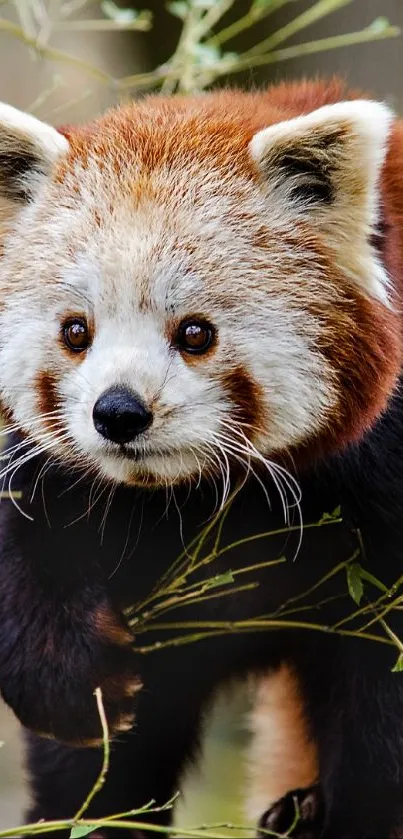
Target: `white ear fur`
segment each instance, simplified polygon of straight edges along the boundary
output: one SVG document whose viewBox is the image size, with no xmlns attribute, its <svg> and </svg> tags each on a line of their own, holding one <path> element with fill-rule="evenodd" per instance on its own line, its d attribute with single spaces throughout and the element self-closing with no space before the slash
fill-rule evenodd
<svg viewBox="0 0 403 839">
<path fill-rule="evenodd" d="M 379 219 L 378 183 L 386 152 L 393 114 L 385 104 L 364 100 L 356 100 L 325 106 L 309 114 L 273 125 L 257 133 L 250 142 L 250 153 L 261 173 L 263 186 L 270 200 L 270 210 L 280 223 L 292 225 L 298 218 L 310 217 L 311 223 L 326 234 L 327 243 L 334 246 L 337 263 L 368 293 L 387 302 L 387 276 L 368 240 Z"/>
<path fill-rule="evenodd" d="M 56 159 L 61 155 L 67 152 L 69 145 L 65 137 L 52 127 L 30 115 L 16 109 L 9 105 L 0 103 L 0 221 L 6 221 L 14 214 L 19 205 L 32 198 L 43 179 L 49 174 Z"/>
<path fill-rule="evenodd" d="M 25 142 L 36 147 L 39 155 L 46 159 L 53 162 L 58 156 L 68 150 L 68 140 L 54 128 L 46 123 L 39 120 L 35 117 L 4 103 L 0 103 L 0 150 L 3 142 L 3 137 L 7 136 L 11 139 L 14 135 L 16 145 L 19 146 Z"/>
</svg>

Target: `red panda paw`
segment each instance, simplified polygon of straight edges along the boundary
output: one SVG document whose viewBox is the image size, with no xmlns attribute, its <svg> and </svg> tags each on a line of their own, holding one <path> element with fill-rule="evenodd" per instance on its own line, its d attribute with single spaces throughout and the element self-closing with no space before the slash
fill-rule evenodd
<svg viewBox="0 0 403 839">
<path fill-rule="evenodd" d="M 105 601 L 92 610 L 84 606 L 67 609 L 60 620 L 52 615 L 47 621 L 36 627 L 35 642 L 32 642 L 32 630 L 18 637 L 12 655 L 8 655 L 0 668 L 3 678 L 0 683 L 2 695 L 25 727 L 43 737 L 54 739 L 69 745 L 86 747 L 102 745 L 106 729 L 109 737 L 123 735 L 131 729 L 135 721 L 136 696 L 142 685 L 138 673 L 138 659 L 132 649 L 133 637 L 121 616 Z M 97 687 L 101 691 L 97 699 Z"/>
<path fill-rule="evenodd" d="M 262 839 L 269 834 L 285 836 L 295 839 L 318 839 L 322 836 L 324 824 L 324 808 L 322 794 L 318 784 L 311 787 L 291 791 L 273 804 L 260 820 L 258 828 L 257 839 Z"/>
</svg>

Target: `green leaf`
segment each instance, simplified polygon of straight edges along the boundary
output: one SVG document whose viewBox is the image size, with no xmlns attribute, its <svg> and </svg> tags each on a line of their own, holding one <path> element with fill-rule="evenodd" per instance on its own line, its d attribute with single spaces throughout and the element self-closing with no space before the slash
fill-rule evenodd
<svg viewBox="0 0 403 839">
<path fill-rule="evenodd" d="M 82 826 L 78 825 L 72 828 L 70 835 L 70 839 L 81 839 L 79 838 L 87 836 L 94 830 L 99 826 L 94 824 L 89 826 Z"/>
<path fill-rule="evenodd" d="M 368 30 L 374 32 L 379 33 L 384 31 L 388 29 L 390 25 L 389 21 L 385 16 L 381 16 L 377 18 L 369 25 Z"/>
<path fill-rule="evenodd" d="M 172 0 L 172 2 L 166 3 L 166 7 L 169 13 L 177 17 L 182 20 L 184 20 L 189 10 L 188 4 L 183 0 Z"/>
<path fill-rule="evenodd" d="M 392 669 L 392 672 L 403 672 L 403 653 L 400 653 L 398 658 L 395 664 Z"/>
<path fill-rule="evenodd" d="M 361 578 L 366 581 L 370 583 L 380 590 L 385 593 L 389 593 L 389 590 L 385 584 L 367 571 L 363 568 L 361 568 Z"/>
<path fill-rule="evenodd" d="M 331 521 L 336 521 L 340 519 L 341 515 L 341 508 L 339 504 L 331 513 L 324 512 L 318 524 L 321 525 L 327 523 Z"/>
<path fill-rule="evenodd" d="M 354 562 L 347 566 L 347 581 L 350 595 L 356 604 L 359 605 L 361 601 L 363 594 L 362 569 L 360 564 Z"/>
<path fill-rule="evenodd" d="M 217 575 L 209 580 L 207 580 L 205 585 L 210 589 L 215 587 L 232 584 L 234 581 L 234 577 L 233 572 L 230 570 L 226 572 L 218 575 Z"/>
</svg>

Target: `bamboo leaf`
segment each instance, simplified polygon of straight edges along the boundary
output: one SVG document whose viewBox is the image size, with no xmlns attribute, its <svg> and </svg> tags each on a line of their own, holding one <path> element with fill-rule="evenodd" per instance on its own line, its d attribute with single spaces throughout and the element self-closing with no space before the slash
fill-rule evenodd
<svg viewBox="0 0 403 839">
<path fill-rule="evenodd" d="M 206 582 L 205 584 L 207 589 L 214 588 L 220 586 L 232 584 L 234 581 L 234 573 L 230 570 L 226 572 L 218 575 L 217 575 Z"/>
<path fill-rule="evenodd" d="M 322 516 L 318 523 L 320 525 L 331 522 L 332 521 L 336 521 L 340 519 L 341 515 L 341 508 L 339 504 L 331 513 L 324 512 Z"/>
<path fill-rule="evenodd" d="M 361 578 L 366 581 L 370 583 L 380 590 L 384 593 L 388 593 L 389 590 L 385 584 L 365 569 L 361 567 Z"/>
<path fill-rule="evenodd" d="M 350 595 L 356 604 L 359 605 L 361 601 L 363 593 L 362 569 L 360 563 L 354 562 L 347 566 L 347 581 Z"/>
<path fill-rule="evenodd" d="M 403 672 L 403 653 L 400 653 L 398 658 L 394 666 L 393 667 L 391 672 Z"/>
</svg>

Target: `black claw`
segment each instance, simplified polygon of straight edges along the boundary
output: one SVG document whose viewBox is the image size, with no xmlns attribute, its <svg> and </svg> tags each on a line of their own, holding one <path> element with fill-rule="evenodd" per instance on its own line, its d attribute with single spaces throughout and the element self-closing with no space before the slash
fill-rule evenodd
<svg viewBox="0 0 403 839">
<path fill-rule="evenodd" d="M 318 784 L 308 788 L 293 790 L 277 801 L 272 806 L 261 818 L 258 827 L 257 839 L 263 839 L 269 832 L 294 839 L 320 839 L 324 826 L 324 807 L 322 793 Z"/>
</svg>

